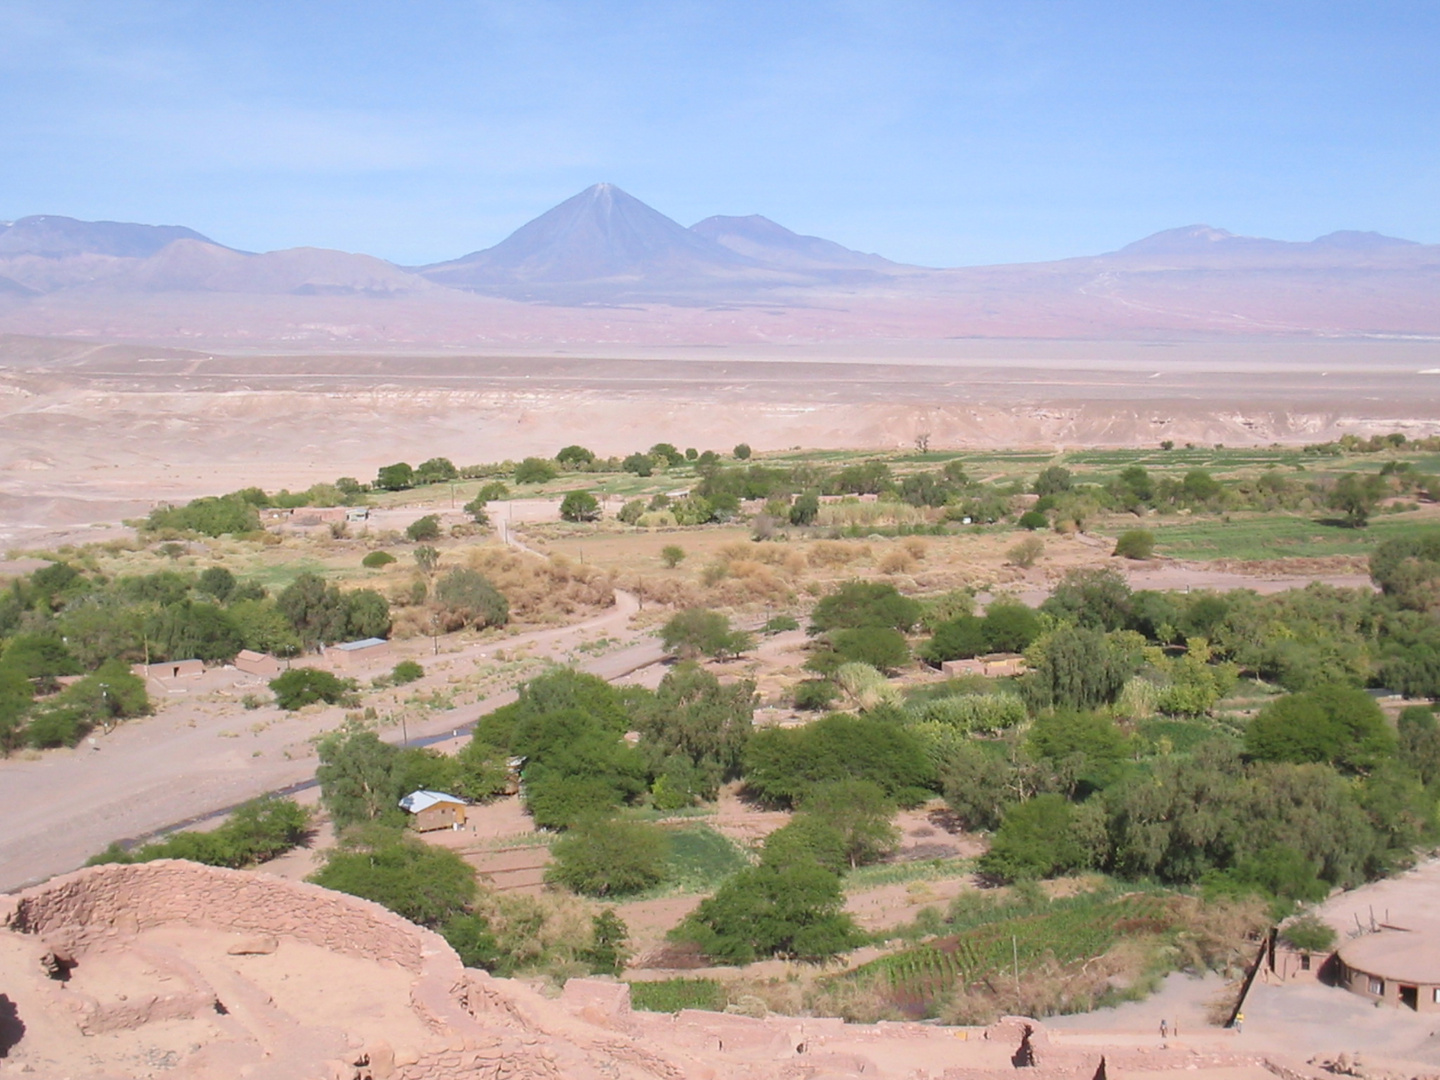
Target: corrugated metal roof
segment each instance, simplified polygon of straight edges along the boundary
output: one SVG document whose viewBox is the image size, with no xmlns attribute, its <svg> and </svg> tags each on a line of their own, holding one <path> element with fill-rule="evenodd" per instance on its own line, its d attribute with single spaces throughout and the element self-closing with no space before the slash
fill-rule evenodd
<svg viewBox="0 0 1440 1080">
<path fill-rule="evenodd" d="M 418 813 L 440 803 L 449 803 L 461 805 L 466 805 L 464 799 L 444 793 L 424 790 L 418 790 L 403 797 L 399 800 L 399 807 L 413 814 Z"/>
<path fill-rule="evenodd" d="M 386 644 L 385 639 L 374 637 L 343 643 L 336 645 L 335 648 L 344 651 L 352 651 Z"/>
</svg>

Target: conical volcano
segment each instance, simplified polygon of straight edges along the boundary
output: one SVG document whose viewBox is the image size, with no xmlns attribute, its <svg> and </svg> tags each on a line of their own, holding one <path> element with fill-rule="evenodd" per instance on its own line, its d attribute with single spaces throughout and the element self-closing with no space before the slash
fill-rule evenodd
<svg viewBox="0 0 1440 1080">
<path fill-rule="evenodd" d="M 713 278 L 742 276 L 758 264 L 707 238 L 694 233 L 611 184 L 601 183 L 589 188 L 529 222 L 494 247 L 421 269 L 427 278 L 443 284 L 489 291 L 496 286 L 545 286 L 595 284 L 675 284 Z"/>
</svg>

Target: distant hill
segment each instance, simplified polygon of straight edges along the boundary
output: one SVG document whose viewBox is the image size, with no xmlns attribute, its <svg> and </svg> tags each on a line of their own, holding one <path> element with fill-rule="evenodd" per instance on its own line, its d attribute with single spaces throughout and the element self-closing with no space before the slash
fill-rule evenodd
<svg viewBox="0 0 1440 1080">
<path fill-rule="evenodd" d="M 33 255 L 52 259 L 85 254 L 132 258 L 152 256 L 176 240 L 192 240 L 218 247 L 215 242 L 195 231 L 181 226 L 158 226 L 107 221 L 88 222 L 57 215 L 41 215 L 22 218 L 12 223 L 0 223 L 0 256 Z"/>
<path fill-rule="evenodd" d="M 761 215 L 708 217 L 688 229 L 611 184 L 597 184 L 549 210 L 492 247 L 434 265 L 407 269 L 370 256 L 305 247 L 256 255 L 218 245 L 191 229 L 40 216 L 0 226 L 0 333 L 143 338 L 148 341 L 213 339 L 340 342 L 610 341 L 707 343 L 976 337 L 1109 338 L 1178 335 L 1440 335 L 1440 247 L 1361 231 L 1339 231 L 1303 243 L 1244 236 L 1202 224 L 1159 232 L 1108 253 L 1040 263 L 933 269 L 902 265 L 817 237 L 798 234 Z"/>
<path fill-rule="evenodd" d="M 798 234 L 760 215 L 738 217 L 717 215 L 704 219 L 691 227 L 691 231 L 760 264 L 792 270 L 864 269 L 881 271 L 894 268 L 898 265 L 878 255 L 858 252 L 819 237 Z"/>
</svg>

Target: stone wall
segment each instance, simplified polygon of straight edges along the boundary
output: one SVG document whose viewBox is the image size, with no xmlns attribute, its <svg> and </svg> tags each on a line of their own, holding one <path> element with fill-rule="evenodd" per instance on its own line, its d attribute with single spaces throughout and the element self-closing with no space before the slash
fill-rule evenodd
<svg viewBox="0 0 1440 1080">
<path fill-rule="evenodd" d="M 302 883 L 292 883 L 248 872 L 207 867 L 181 860 L 159 860 L 140 864 L 113 864 L 86 868 L 20 893 L 6 922 L 15 929 L 40 935 L 54 947 L 76 955 L 112 939 L 128 937 L 143 929 L 177 922 L 231 931 L 282 935 L 348 955 L 395 963 L 419 975 L 428 956 L 451 951 L 444 940 L 375 904 Z"/>
</svg>

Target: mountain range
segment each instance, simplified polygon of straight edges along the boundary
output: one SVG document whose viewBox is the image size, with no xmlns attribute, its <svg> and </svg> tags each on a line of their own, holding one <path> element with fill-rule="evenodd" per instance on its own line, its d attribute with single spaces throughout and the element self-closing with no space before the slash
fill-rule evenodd
<svg viewBox="0 0 1440 1080">
<path fill-rule="evenodd" d="M 501 317 L 496 300 L 549 309 L 645 307 L 652 310 L 739 310 L 758 329 L 760 310 L 792 313 L 799 336 L 1100 336 L 1141 332 L 1440 334 L 1440 247 L 1371 233 L 1343 231 L 1300 243 L 1234 235 L 1202 224 L 1164 231 L 1105 254 L 1043 263 L 940 269 L 903 265 L 817 237 L 800 235 L 762 216 L 711 216 L 687 228 L 611 184 L 597 184 L 549 210 L 493 246 L 432 265 L 404 267 L 370 256 L 307 247 L 257 254 L 225 246 L 189 228 L 37 216 L 0 224 L 0 329 L 73 333 L 104 320 L 138 328 L 150 310 L 160 322 L 183 310 L 198 334 L 243 335 L 246 313 L 258 326 L 307 320 L 304 298 L 354 301 L 369 320 L 376 314 L 362 304 L 383 299 L 397 318 L 377 324 L 423 337 L 421 309 L 446 313 L 436 339 L 471 338 Z M 289 298 L 272 311 L 241 300 L 244 296 Z"/>
</svg>

